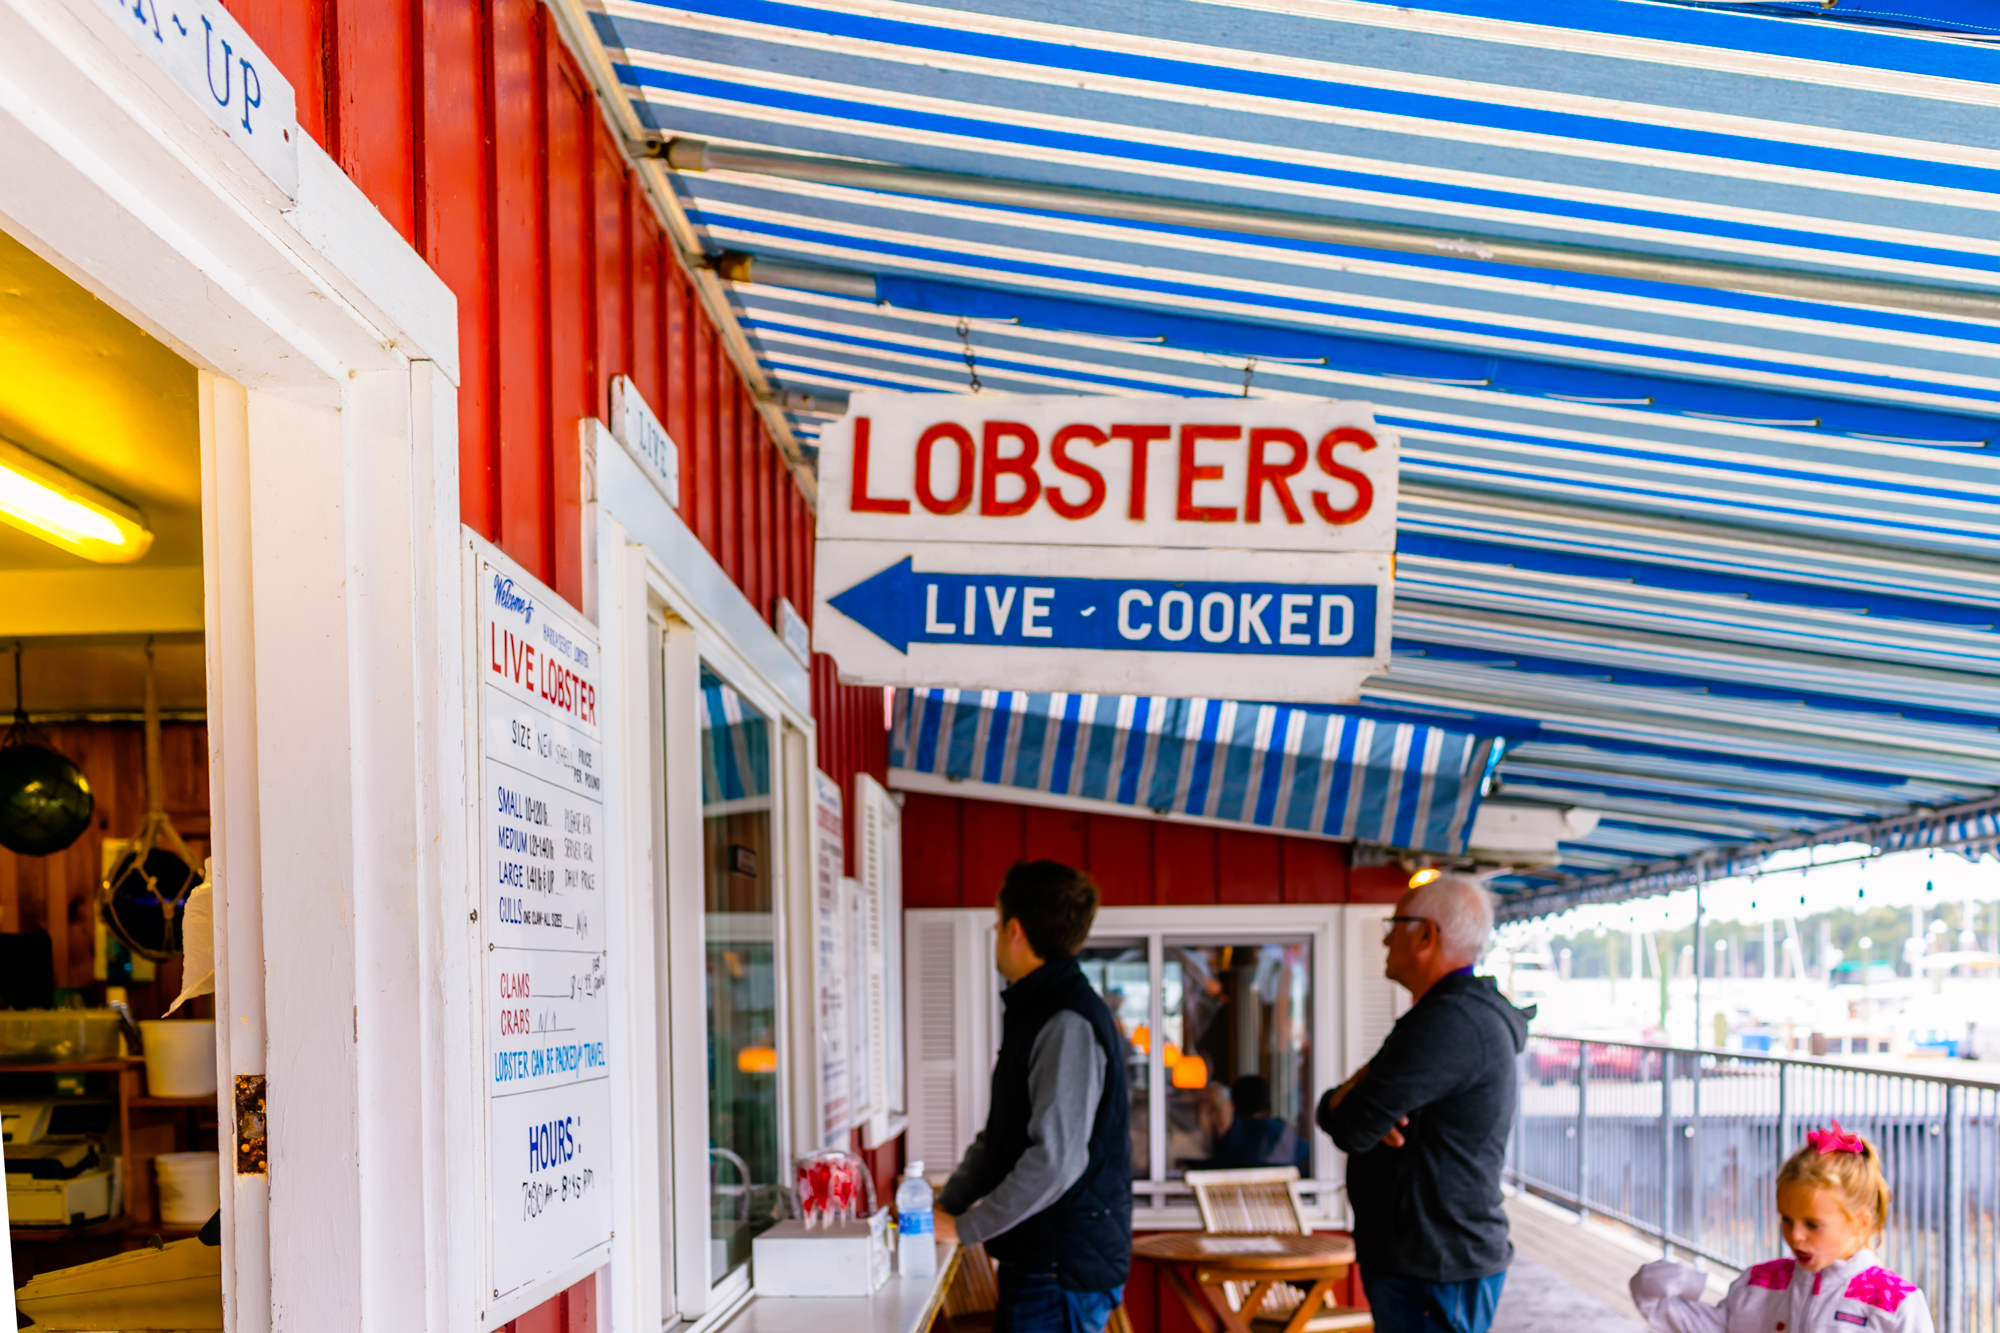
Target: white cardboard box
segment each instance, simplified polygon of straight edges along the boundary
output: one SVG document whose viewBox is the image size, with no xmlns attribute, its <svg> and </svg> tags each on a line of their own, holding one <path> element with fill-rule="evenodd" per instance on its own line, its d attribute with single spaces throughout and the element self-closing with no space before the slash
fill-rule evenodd
<svg viewBox="0 0 2000 1333">
<path fill-rule="evenodd" d="M 869 1295 L 889 1277 L 888 1210 L 881 1209 L 867 1219 L 808 1230 L 802 1221 L 791 1219 L 779 1222 L 753 1241 L 754 1286 L 759 1297 L 825 1297 Z"/>
</svg>

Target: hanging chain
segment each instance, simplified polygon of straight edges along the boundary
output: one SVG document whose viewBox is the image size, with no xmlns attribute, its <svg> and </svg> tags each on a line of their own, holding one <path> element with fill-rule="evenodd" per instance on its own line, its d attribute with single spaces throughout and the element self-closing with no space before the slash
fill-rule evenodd
<svg viewBox="0 0 2000 1333">
<path fill-rule="evenodd" d="M 1243 367 L 1243 383 L 1241 396 L 1246 399 L 1250 396 L 1250 391 L 1258 359 L 1254 356 L 1250 356 Z"/>
<path fill-rule="evenodd" d="M 977 372 L 976 359 L 969 335 L 969 324 L 964 316 L 957 321 L 956 331 L 963 343 L 963 354 L 967 369 L 970 391 L 975 394 L 982 392 L 982 383 Z"/>
</svg>

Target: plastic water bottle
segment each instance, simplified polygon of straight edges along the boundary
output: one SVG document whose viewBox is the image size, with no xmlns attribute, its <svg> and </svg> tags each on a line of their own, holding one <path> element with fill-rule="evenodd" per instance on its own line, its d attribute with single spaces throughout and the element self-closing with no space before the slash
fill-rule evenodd
<svg viewBox="0 0 2000 1333">
<path fill-rule="evenodd" d="M 904 1177 L 898 1186 L 895 1199 L 898 1217 L 898 1272 L 903 1278 L 927 1278 L 935 1275 L 937 1268 L 934 1229 L 933 1197 L 930 1185 L 923 1177 L 924 1163 L 912 1160 L 906 1167 Z"/>
</svg>

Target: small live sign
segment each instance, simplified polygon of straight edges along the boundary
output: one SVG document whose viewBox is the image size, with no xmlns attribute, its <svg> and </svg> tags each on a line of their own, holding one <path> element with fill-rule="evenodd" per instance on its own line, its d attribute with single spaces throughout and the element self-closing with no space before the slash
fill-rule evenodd
<svg viewBox="0 0 2000 1333">
<path fill-rule="evenodd" d="M 776 629 L 786 648 L 800 665 L 811 670 L 811 643 L 809 626 L 787 597 L 779 597 L 776 601 L 775 615 Z"/>
<path fill-rule="evenodd" d="M 815 647 L 833 656 L 844 680 L 873 684 L 1349 702 L 1388 658 L 1399 443 L 1365 404 L 1329 401 L 863 393 L 821 440 L 819 533 L 815 579 Z"/>
<path fill-rule="evenodd" d="M 679 508 L 680 472 L 678 447 L 631 380 L 622 374 L 612 380 L 612 432 L 672 507 Z"/>
</svg>

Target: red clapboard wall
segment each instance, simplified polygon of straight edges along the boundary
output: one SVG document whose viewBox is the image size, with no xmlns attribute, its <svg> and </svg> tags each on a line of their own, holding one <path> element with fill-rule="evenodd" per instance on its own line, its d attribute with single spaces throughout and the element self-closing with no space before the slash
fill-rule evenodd
<svg viewBox="0 0 2000 1333">
<path fill-rule="evenodd" d="M 1096 880 L 1106 906 L 1378 902 L 1379 896 L 1354 896 L 1357 877 L 1364 895 L 1377 893 L 1380 875 L 1350 870 L 1347 844 L 1263 832 L 907 792 L 902 817 L 905 907 L 991 907 L 1004 873 L 1017 859 L 1055 859 L 1083 868 Z M 1401 872 L 1389 873 L 1400 889 Z"/>
<path fill-rule="evenodd" d="M 296 87 L 299 121 L 457 294 L 462 378 L 459 394 L 461 517 L 573 603 L 582 600 L 579 418 L 609 415 L 609 383 L 629 374 L 682 448 L 682 517 L 755 606 L 768 617 L 780 595 L 809 616 L 814 520 L 608 123 L 546 9 L 530 0 L 226 0 L 232 12 Z M 881 692 L 840 686 L 822 657 L 812 673 L 821 765 L 851 797 L 854 773 L 887 771 Z M 594 1328 L 589 1282 L 515 1323 L 520 1333 Z"/>
</svg>

